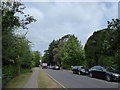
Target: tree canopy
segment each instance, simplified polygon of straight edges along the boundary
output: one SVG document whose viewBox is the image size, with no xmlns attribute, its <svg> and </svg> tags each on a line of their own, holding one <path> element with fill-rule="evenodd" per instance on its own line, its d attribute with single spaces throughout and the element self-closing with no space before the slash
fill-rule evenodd
<svg viewBox="0 0 120 90">
<path fill-rule="evenodd" d="M 88 39 L 84 47 L 84 50 L 79 40 L 74 35 L 70 35 L 70 34 L 64 36 L 58 40 L 53 40 L 50 44 L 48 50 L 46 50 L 44 55 L 43 57 L 43 61 L 50 62 L 48 63 L 56 62 L 56 64 L 60 64 L 63 68 L 70 68 L 70 66 L 77 65 L 82 65 L 88 68 L 89 68 L 95 65 L 110 66 L 111 66 L 119 70 L 120 70 L 120 65 L 119 67 L 120 62 L 119 58 L 120 58 L 120 24 L 120 20 L 118 19 L 112 19 L 112 21 L 108 21 L 108 25 L 107 28 L 100 30 L 94 32 Z"/>
<path fill-rule="evenodd" d="M 50 63 L 54 63 L 61 66 L 61 64 L 63 68 L 69 68 L 73 65 L 77 65 L 81 63 L 79 62 L 83 62 L 85 60 L 84 57 L 84 52 L 81 44 L 79 40 L 76 39 L 78 38 L 73 35 L 71 35 L 69 34 L 64 36 L 58 40 L 55 41 L 55 40 L 52 41 L 49 46 L 48 50 L 46 50 L 44 55 L 43 58 L 43 62 L 45 61 Z"/>
<path fill-rule="evenodd" d="M 19 28 L 23 29 L 21 30 L 28 29 L 27 26 L 29 24 L 36 21 L 33 17 L 28 14 L 27 16 L 23 11 L 25 8 L 24 4 L 20 3 L 22 2 L 6 1 L 8 2 L 1 2 L 2 5 L 1 5 L 0 9 L 2 13 L 1 12 L 2 24 L 2 60 L 3 68 L 2 66 L 3 72 L 3 76 L 5 76 L 7 81 L 11 79 L 17 75 L 18 75 L 24 71 L 26 70 L 24 69 L 30 69 L 32 66 L 34 66 L 39 65 L 38 60 L 40 60 L 41 55 L 38 51 L 34 51 L 36 52 L 31 51 L 30 41 L 26 39 L 26 34 L 20 35 L 14 32 L 16 32 Z M 21 18 L 18 14 L 22 15 L 23 17 Z M 36 63 L 33 65 L 33 62 Z M 33 55 L 34 52 L 34 57 Z"/>
<path fill-rule="evenodd" d="M 109 20 L 108 25 L 108 27 L 106 29 L 100 30 L 96 32 L 94 32 L 92 36 L 90 36 L 85 45 L 85 54 L 88 66 L 91 67 L 94 65 L 100 65 L 111 66 L 115 68 L 120 69 L 119 65 L 117 64 L 120 64 L 120 60 L 118 58 L 120 55 L 120 38 L 119 40 L 120 36 L 120 20 L 118 19 L 114 19 L 110 22 Z"/>
</svg>

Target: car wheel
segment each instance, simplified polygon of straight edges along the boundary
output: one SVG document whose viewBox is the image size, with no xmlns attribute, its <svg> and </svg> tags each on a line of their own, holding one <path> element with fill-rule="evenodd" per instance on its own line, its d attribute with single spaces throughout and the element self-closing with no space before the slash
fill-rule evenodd
<svg viewBox="0 0 120 90">
<path fill-rule="evenodd" d="M 93 75 L 91 72 L 89 75 L 92 79 Z"/>
<path fill-rule="evenodd" d="M 111 81 L 111 77 L 108 75 L 106 75 L 106 79 L 107 81 Z"/>
</svg>

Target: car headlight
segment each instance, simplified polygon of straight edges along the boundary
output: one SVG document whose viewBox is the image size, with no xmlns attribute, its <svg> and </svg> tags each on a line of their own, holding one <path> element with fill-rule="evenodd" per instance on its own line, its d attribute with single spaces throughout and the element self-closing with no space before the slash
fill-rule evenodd
<svg viewBox="0 0 120 90">
<path fill-rule="evenodd" d="M 120 75 L 118 74 L 114 74 L 116 73 L 112 74 L 117 77 Z"/>
</svg>

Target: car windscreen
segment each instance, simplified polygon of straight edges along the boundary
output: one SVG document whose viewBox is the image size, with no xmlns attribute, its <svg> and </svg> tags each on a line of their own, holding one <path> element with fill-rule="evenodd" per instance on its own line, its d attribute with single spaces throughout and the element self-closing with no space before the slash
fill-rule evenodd
<svg viewBox="0 0 120 90">
<path fill-rule="evenodd" d="M 77 66 L 73 66 L 72 70 L 73 69 L 77 69 Z"/>
<path fill-rule="evenodd" d="M 117 70 L 111 67 L 106 67 L 106 70 L 112 72 L 117 72 Z"/>
</svg>

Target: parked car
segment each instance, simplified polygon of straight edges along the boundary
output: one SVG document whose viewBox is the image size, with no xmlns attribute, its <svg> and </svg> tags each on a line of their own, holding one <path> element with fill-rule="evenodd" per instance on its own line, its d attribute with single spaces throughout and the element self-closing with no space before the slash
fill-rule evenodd
<svg viewBox="0 0 120 90">
<path fill-rule="evenodd" d="M 53 66 L 48 66 L 49 69 L 53 69 L 55 67 Z"/>
<path fill-rule="evenodd" d="M 56 70 L 60 70 L 60 67 L 58 66 L 54 66 L 53 69 Z"/>
<path fill-rule="evenodd" d="M 88 70 L 86 69 L 82 66 L 73 66 L 72 68 L 73 74 L 77 74 L 81 75 L 84 74 L 89 74 Z"/>
<path fill-rule="evenodd" d="M 47 63 L 42 63 L 42 69 L 47 69 Z"/>
<path fill-rule="evenodd" d="M 95 66 L 90 69 L 89 70 L 89 75 L 90 77 L 94 77 L 98 78 L 105 79 L 108 81 L 114 81 L 112 80 L 116 81 L 120 81 L 120 75 L 117 71 L 116 69 L 115 71 L 115 69 L 111 67 L 101 66 Z"/>
</svg>

